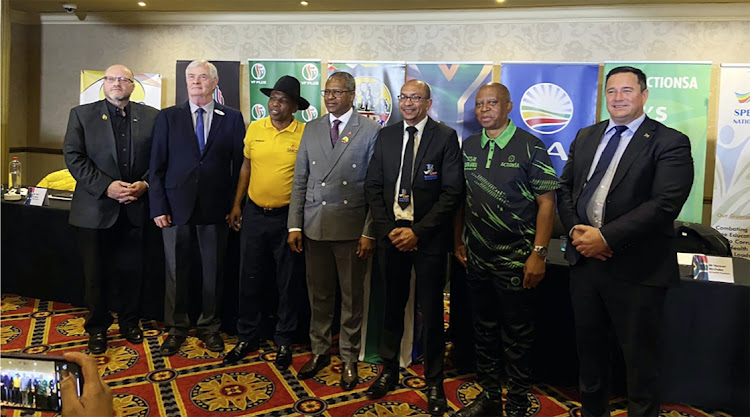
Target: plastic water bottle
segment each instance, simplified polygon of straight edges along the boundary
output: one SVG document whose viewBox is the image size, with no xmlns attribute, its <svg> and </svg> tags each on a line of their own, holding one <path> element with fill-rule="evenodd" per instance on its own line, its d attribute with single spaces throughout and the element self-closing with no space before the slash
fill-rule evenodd
<svg viewBox="0 0 750 417">
<path fill-rule="evenodd" d="M 15 193 L 20 194 L 20 190 L 22 185 L 22 170 L 21 163 L 18 159 L 18 157 L 13 157 L 10 163 L 9 172 L 9 190 L 14 190 Z"/>
</svg>

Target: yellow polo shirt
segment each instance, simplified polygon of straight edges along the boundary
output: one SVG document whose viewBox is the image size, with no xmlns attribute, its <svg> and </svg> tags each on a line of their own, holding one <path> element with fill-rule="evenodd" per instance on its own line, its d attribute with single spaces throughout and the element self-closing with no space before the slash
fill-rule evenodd
<svg viewBox="0 0 750 417">
<path fill-rule="evenodd" d="M 251 160 L 251 172 L 248 193 L 249 198 L 260 207 L 275 208 L 289 205 L 297 153 L 305 125 L 295 119 L 283 131 L 278 131 L 271 122 L 270 116 L 251 123 L 248 128 L 244 141 L 244 156 Z"/>
</svg>

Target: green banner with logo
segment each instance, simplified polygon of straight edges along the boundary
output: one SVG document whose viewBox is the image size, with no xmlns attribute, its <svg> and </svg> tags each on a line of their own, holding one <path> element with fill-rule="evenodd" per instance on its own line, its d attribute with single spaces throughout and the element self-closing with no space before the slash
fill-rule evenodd
<svg viewBox="0 0 750 417">
<path fill-rule="evenodd" d="M 707 138 L 707 124 L 711 69 L 711 62 L 691 63 L 667 62 L 604 62 L 604 75 L 617 66 L 631 66 L 641 69 L 646 75 L 649 94 L 644 110 L 647 116 L 683 133 L 689 137 L 694 165 L 694 180 L 690 194 L 678 218 L 683 221 L 700 223 L 702 219 Z M 604 92 L 606 86 L 603 79 L 601 107 L 601 120 L 609 119 Z"/>
<path fill-rule="evenodd" d="M 306 110 L 295 112 L 295 117 L 299 120 L 306 123 L 320 116 L 321 92 L 321 59 L 287 60 L 259 59 L 257 60 L 248 60 L 250 88 L 251 121 L 258 120 L 268 115 L 268 97 L 261 92 L 261 88 L 272 88 L 278 79 L 285 75 L 293 76 L 300 81 L 301 89 L 301 96 L 310 102 L 310 107 Z"/>
</svg>

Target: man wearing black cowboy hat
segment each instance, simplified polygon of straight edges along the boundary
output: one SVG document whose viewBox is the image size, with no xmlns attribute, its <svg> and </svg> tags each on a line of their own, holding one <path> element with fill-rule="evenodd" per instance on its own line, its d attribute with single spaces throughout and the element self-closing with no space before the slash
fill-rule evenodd
<svg viewBox="0 0 750 417">
<path fill-rule="evenodd" d="M 294 112 L 309 108 L 309 102 L 300 96 L 300 83 L 295 77 L 283 76 L 276 83 L 272 89 L 264 88 L 260 90 L 268 97 L 268 116 L 250 123 L 244 141 L 244 159 L 241 169 L 233 207 L 227 219 L 232 229 L 240 231 L 241 259 L 239 286 L 238 344 L 224 357 L 224 363 L 236 363 L 258 348 L 258 330 L 261 319 L 261 306 L 267 281 L 270 277 L 269 270 L 274 272 L 279 297 L 274 341 L 277 347 L 275 364 L 280 369 L 286 369 L 292 362 L 291 344 L 293 335 L 297 329 L 299 305 L 304 301 L 304 259 L 302 254 L 291 251 L 287 245 L 287 217 L 297 152 L 305 125 L 294 118 Z M 243 210 L 241 204 L 247 194 L 248 199 Z M 272 269 L 263 267 L 272 259 Z"/>
</svg>

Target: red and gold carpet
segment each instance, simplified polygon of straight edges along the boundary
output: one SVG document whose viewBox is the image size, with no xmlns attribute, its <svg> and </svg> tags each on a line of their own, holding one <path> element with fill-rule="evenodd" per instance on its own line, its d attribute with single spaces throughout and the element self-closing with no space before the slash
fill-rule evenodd
<svg viewBox="0 0 750 417">
<path fill-rule="evenodd" d="M 199 339 L 190 336 L 177 355 L 165 358 L 158 355 L 158 347 L 166 336 L 161 327 L 161 323 L 144 321 L 145 341 L 140 345 L 133 345 L 124 340 L 115 325 L 109 331 L 109 348 L 106 353 L 97 356 L 101 373 L 115 393 L 115 413 L 116 417 L 176 416 L 185 417 L 216 415 L 228 417 L 251 416 L 404 417 L 426 416 L 426 396 L 419 390 L 425 386 L 420 366 L 414 366 L 402 371 L 402 385 L 391 395 L 376 401 L 369 400 L 363 395 L 370 382 L 377 376 L 378 366 L 365 363 L 359 365 L 360 384 L 353 391 L 344 392 L 338 387 L 342 363 L 335 357 L 325 370 L 313 379 L 302 381 L 296 380 L 296 373 L 309 358 L 310 352 L 307 346 L 294 346 L 294 361 L 288 370 L 280 371 L 273 365 L 274 347 L 266 341 L 259 352 L 234 365 L 222 365 L 222 355 L 207 350 Z M 59 355 L 66 351 L 87 351 L 87 338 L 83 326 L 87 310 L 65 304 L 2 294 L 0 340 L 2 352 L 41 353 Z M 534 385 L 530 396 L 533 406 L 526 417 L 568 416 L 570 409 L 578 406 L 574 389 L 540 385 Z M 446 371 L 445 390 L 451 409 L 460 408 L 471 402 L 481 391 L 471 374 L 461 374 L 449 366 Z M 724 413 L 703 411 L 683 405 L 662 405 L 661 417 L 727 417 Z M 625 400 L 617 400 L 613 416 L 624 417 Z M 226 336 L 227 352 L 236 342 L 236 338 Z M 8 416 L 32 415 L 9 411 Z M 54 413 L 36 413 L 44 417 Z"/>
</svg>

